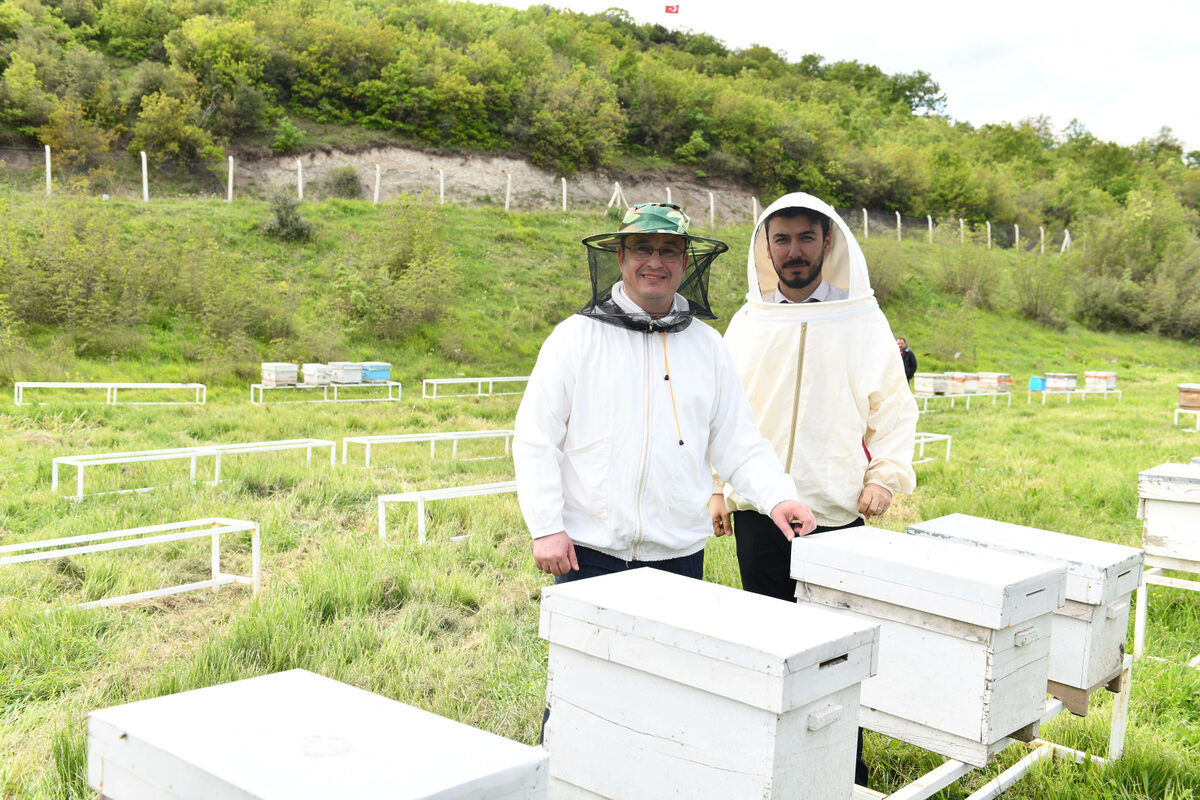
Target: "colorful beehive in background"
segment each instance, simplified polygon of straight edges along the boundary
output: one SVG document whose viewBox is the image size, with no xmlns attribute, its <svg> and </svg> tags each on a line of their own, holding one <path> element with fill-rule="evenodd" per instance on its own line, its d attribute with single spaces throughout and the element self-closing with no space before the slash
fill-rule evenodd
<svg viewBox="0 0 1200 800">
<path fill-rule="evenodd" d="M 109 800 L 246 800 L 250 798 L 287 798 L 291 800 L 329 800 L 333 798 L 389 798 L 393 800 L 491 798 L 502 800 L 544 800 L 547 796 L 548 770 L 545 752 L 315 674 L 298 669 L 94 711 L 88 717 L 88 783 Z"/>
<path fill-rule="evenodd" d="M 261 381 L 264 386 L 287 386 L 296 385 L 298 374 L 297 364 L 280 362 L 263 362 L 261 366 L 262 372 L 262 377 Z"/>
<path fill-rule="evenodd" d="M 978 375 L 978 391 L 982 393 L 1002 393 L 1011 391 L 1012 383 L 1012 379 L 1011 375 L 1007 373 L 991 372 L 980 372 Z"/>
<path fill-rule="evenodd" d="M 947 391 L 947 381 L 945 375 L 936 373 L 916 373 L 914 376 L 914 393 L 920 395 L 944 395 Z"/>
<path fill-rule="evenodd" d="M 1116 372 L 1094 371 L 1085 372 L 1085 385 L 1084 387 L 1086 391 L 1115 391 L 1117 387 L 1117 376 Z"/>
<path fill-rule="evenodd" d="M 1184 383 L 1178 385 L 1179 393 L 1179 406 L 1185 408 L 1200 409 L 1200 384 L 1192 383 Z"/>
<path fill-rule="evenodd" d="M 1146 552 L 1147 565 L 1193 572 L 1200 563 L 1200 464 L 1181 464 L 1167 463 L 1138 474 L 1138 519 L 1144 521 L 1142 545 Z"/>
<path fill-rule="evenodd" d="M 1066 567 L 1065 604 L 1053 614 L 1049 672 L 1050 691 L 1076 714 L 1086 714 L 1089 694 L 1118 678 L 1122 666 L 1132 595 L 1141 580 L 1144 551 L 1123 545 L 960 514 L 953 514 L 908 526 L 907 533 L 1014 554 L 1046 559 Z"/>
<path fill-rule="evenodd" d="M 330 362 L 328 365 L 331 371 L 331 381 L 334 383 L 347 384 L 356 384 L 362 382 L 362 366 L 360 362 Z"/>
<path fill-rule="evenodd" d="M 391 364 L 386 362 L 362 362 L 361 367 L 361 380 L 365 382 L 372 381 L 386 381 L 390 379 L 390 372 Z"/>
<path fill-rule="evenodd" d="M 1046 391 L 1052 392 L 1059 391 L 1074 391 L 1077 387 L 1077 375 L 1074 373 L 1053 373 L 1047 372 L 1045 376 L 1046 380 Z"/>
<path fill-rule="evenodd" d="M 302 376 L 304 385 L 316 386 L 329 385 L 331 381 L 331 370 L 326 364 L 318 363 L 304 363 L 302 366 Z"/>
<path fill-rule="evenodd" d="M 550 753 L 552 796 L 622 798 L 849 798 L 852 790 L 860 681 L 874 673 L 878 625 L 653 569 L 636 569 L 544 589 L 539 634 L 550 642 L 548 688 L 550 711 L 544 742 Z"/>
<path fill-rule="evenodd" d="M 979 392 L 979 381 L 977 373 L 953 372 L 947 372 L 946 376 L 948 389 L 946 393 L 954 395 L 973 394 Z"/>
<path fill-rule="evenodd" d="M 793 543 L 791 573 L 798 581 L 797 598 L 806 603 L 817 603 L 857 621 L 880 623 L 880 657 L 878 675 L 863 682 L 859 722 L 861 726 L 979 767 L 991 761 L 1005 737 L 1034 738 L 1045 706 L 1053 612 L 1064 603 L 1065 568 L 1044 560 L 872 528 L 859 528 L 799 538 Z"/>
</svg>

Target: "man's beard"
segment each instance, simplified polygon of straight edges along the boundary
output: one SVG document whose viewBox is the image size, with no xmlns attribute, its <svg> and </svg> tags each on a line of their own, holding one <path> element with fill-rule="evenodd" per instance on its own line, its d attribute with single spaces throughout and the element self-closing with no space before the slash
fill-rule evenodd
<svg viewBox="0 0 1200 800">
<path fill-rule="evenodd" d="M 784 277 L 783 270 L 790 267 L 803 266 L 809 266 L 809 262 L 804 259 L 795 259 L 784 263 L 782 267 L 775 267 L 780 283 L 791 289 L 802 289 L 821 279 L 822 274 L 823 260 L 823 254 L 818 261 L 814 270 L 808 275 L 801 273 L 789 280 Z"/>
</svg>

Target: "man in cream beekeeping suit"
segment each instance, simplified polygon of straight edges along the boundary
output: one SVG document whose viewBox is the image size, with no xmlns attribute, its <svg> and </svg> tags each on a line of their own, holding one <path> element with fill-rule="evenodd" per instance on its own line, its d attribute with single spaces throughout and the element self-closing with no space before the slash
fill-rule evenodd
<svg viewBox="0 0 1200 800">
<path fill-rule="evenodd" d="M 856 526 L 886 512 L 895 494 L 911 492 L 916 485 L 912 462 L 917 412 L 890 327 L 873 296 L 863 252 L 841 219 L 829 205 L 806 193 L 792 193 L 779 199 L 761 214 L 749 249 L 747 302 L 730 321 L 725 337 L 760 428 L 793 478 L 801 498 L 811 506 L 819 531 Z M 789 576 L 791 543 L 718 477 L 709 507 L 715 534 L 734 533 L 743 587 L 749 591 L 795 601 L 795 581 Z"/>
</svg>

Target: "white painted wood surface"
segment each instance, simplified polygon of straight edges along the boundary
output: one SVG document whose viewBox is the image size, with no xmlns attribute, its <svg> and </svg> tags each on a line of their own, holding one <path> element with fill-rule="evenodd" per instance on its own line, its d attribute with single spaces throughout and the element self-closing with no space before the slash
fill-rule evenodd
<svg viewBox="0 0 1200 800">
<path fill-rule="evenodd" d="M 869 527 L 827 532 L 797 539 L 793 545 L 791 575 L 798 580 L 828 587 L 989 628 L 1000 629 L 1058 608 L 1064 601 L 1066 568 L 1003 552 L 983 552 L 974 547 L 945 543 Z"/>
<path fill-rule="evenodd" d="M 19 406 L 32 404 L 25 400 L 25 391 L 34 388 L 83 389 L 103 389 L 107 392 L 105 402 L 111 405 L 121 404 L 136 405 L 161 405 L 196 404 L 201 405 L 206 403 L 206 385 L 201 383 L 128 382 L 28 381 L 19 381 L 14 383 L 14 404 Z M 151 390 L 185 390 L 194 393 L 194 401 L 120 401 L 118 395 L 121 389 L 136 391 Z"/>
<path fill-rule="evenodd" d="M 516 492 L 516 481 L 491 483 L 457 487 L 447 487 L 417 490 L 401 493 L 382 495 L 377 498 L 378 520 L 378 533 L 381 541 L 386 541 L 386 504 L 398 502 L 411 502 L 416 503 L 418 543 L 423 545 L 426 540 L 426 523 L 425 504 L 430 501 Z"/>
<path fill-rule="evenodd" d="M 280 386 L 296 384 L 299 370 L 297 364 L 284 362 L 262 362 L 261 367 L 261 379 L 263 384 L 267 386 Z"/>
<path fill-rule="evenodd" d="M 651 569 L 640 569 L 547 588 L 543 593 L 540 635 L 550 641 L 549 702 L 551 709 L 545 740 L 551 757 L 552 798 L 586 798 L 848 798 L 853 781 L 859 682 L 875 670 L 877 625 L 846 620 L 827 610 L 800 606 Z"/>
<path fill-rule="evenodd" d="M 110 800 L 331 800 L 335 798 L 365 798 L 461 800 L 541 800 L 547 797 L 547 753 L 303 670 L 293 670 L 91 712 L 88 722 L 88 783 Z"/>
<path fill-rule="evenodd" d="M 1065 605 L 1056 611 L 1053 619 L 1049 680 L 1090 692 L 1120 671 L 1128 625 L 1131 597 L 1141 579 L 1144 555 L 1140 549 L 1087 538 L 959 514 L 953 514 L 908 526 L 907 533 L 1044 559 L 1066 566 Z"/>
<path fill-rule="evenodd" d="M 1164 559 L 1194 563 L 1191 572 L 1200 571 L 1200 464 L 1180 464 L 1166 463 L 1140 473 L 1138 477 L 1138 518 L 1143 520 L 1143 545 L 1147 554 L 1147 564 L 1174 568 L 1171 563 L 1158 561 Z"/>
<path fill-rule="evenodd" d="M 1048 675 L 1052 613 L 1064 599 L 1066 569 L 1045 560 L 866 527 L 797 538 L 792 554 L 792 575 L 799 580 L 797 595 L 802 602 L 821 605 L 855 620 L 880 623 L 879 673 L 862 684 L 860 725 L 979 767 L 991 761 L 1004 738 L 1038 723 L 1043 707 Z"/>
</svg>

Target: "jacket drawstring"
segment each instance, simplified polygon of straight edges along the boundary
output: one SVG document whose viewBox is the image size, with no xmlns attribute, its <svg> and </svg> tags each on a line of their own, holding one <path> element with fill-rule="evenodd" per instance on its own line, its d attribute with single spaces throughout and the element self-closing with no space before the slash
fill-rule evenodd
<svg viewBox="0 0 1200 800">
<path fill-rule="evenodd" d="M 668 382 L 668 386 L 671 402 L 674 419 L 676 425 L 678 437 L 678 442 L 680 446 L 684 445 L 673 390 L 673 386 L 670 381 L 669 363 L 667 358 L 666 337 L 665 331 L 659 334 L 662 338 L 665 374 L 663 379 Z"/>
</svg>

